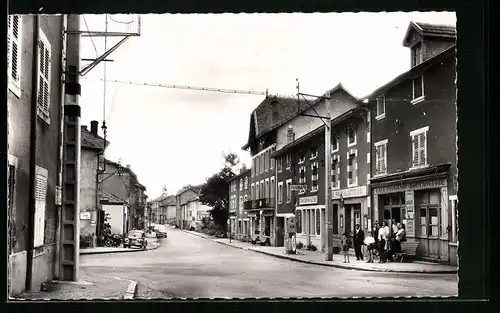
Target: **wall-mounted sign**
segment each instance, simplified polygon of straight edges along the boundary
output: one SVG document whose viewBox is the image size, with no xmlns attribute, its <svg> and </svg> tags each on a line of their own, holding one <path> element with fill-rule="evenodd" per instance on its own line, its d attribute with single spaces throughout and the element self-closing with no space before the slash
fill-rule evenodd
<svg viewBox="0 0 500 313">
<path fill-rule="evenodd" d="M 286 226 L 285 232 L 288 233 L 296 233 L 296 219 L 293 217 L 286 219 L 287 221 L 285 226 Z"/>
<path fill-rule="evenodd" d="M 410 190 L 405 192 L 405 198 L 406 218 L 407 218 L 406 233 L 411 236 L 415 235 L 414 234 L 414 209 L 415 205 L 414 200 L 414 190 Z"/>
<path fill-rule="evenodd" d="M 294 191 L 305 192 L 307 188 L 307 185 L 290 185 L 290 191 Z"/>
<path fill-rule="evenodd" d="M 85 211 L 81 212 L 80 213 L 80 219 L 83 220 L 90 220 L 91 218 L 91 212 Z"/>
<path fill-rule="evenodd" d="M 307 197 L 303 197 L 299 198 L 299 205 L 303 205 L 316 204 L 318 201 L 318 197 L 316 196 L 309 196 Z"/>
<path fill-rule="evenodd" d="M 344 198 L 362 197 L 367 196 L 367 187 L 365 186 L 358 186 L 360 187 L 346 188 L 347 189 L 333 190 L 332 193 L 332 199 L 337 199 Z"/>
<path fill-rule="evenodd" d="M 96 223 L 95 219 L 94 221 L 93 219 L 91 222 L 91 225 L 95 225 Z"/>
</svg>

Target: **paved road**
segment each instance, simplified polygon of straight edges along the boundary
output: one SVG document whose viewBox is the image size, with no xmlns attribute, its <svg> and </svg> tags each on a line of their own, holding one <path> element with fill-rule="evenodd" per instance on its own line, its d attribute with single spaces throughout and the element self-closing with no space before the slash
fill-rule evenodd
<svg viewBox="0 0 500 313">
<path fill-rule="evenodd" d="M 90 255 L 81 255 L 80 264 L 83 272 L 112 277 L 119 277 L 137 281 L 139 287 L 138 298 L 209 298 L 315 297 L 426 296 L 452 296 L 458 293 L 457 276 L 452 274 L 411 274 L 366 272 L 319 266 L 279 259 L 253 252 L 233 248 L 176 230 L 171 229 L 167 239 L 162 240 L 162 246 L 155 250 L 134 253 Z"/>
</svg>

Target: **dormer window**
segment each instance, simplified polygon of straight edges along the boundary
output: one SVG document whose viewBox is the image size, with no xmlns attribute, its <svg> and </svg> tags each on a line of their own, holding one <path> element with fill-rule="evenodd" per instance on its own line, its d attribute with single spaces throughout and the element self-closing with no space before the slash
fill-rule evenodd
<svg viewBox="0 0 500 313">
<path fill-rule="evenodd" d="M 412 49 L 412 67 L 419 65 L 421 63 L 422 63 L 423 58 L 422 49 L 422 44 L 420 43 L 418 43 L 414 45 Z"/>
</svg>

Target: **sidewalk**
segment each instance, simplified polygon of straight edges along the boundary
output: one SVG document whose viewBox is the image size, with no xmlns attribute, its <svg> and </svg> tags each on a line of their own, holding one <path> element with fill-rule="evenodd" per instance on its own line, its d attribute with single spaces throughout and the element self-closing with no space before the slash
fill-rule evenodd
<svg viewBox="0 0 500 313">
<path fill-rule="evenodd" d="M 448 274 L 456 274 L 458 269 L 454 266 L 449 265 L 437 264 L 429 262 L 414 261 L 410 263 L 406 263 L 390 262 L 381 264 L 379 263 L 367 263 L 364 261 L 357 261 L 354 254 L 350 253 L 350 263 L 343 263 L 344 259 L 342 254 L 333 254 L 333 261 L 325 261 L 325 254 L 317 251 L 316 252 L 305 250 L 297 250 L 298 254 L 293 255 L 285 254 L 285 247 L 274 247 L 255 245 L 247 242 L 243 242 L 232 239 L 230 243 L 228 238 L 217 238 L 200 233 L 183 230 L 185 232 L 222 244 L 236 248 L 253 251 L 278 258 L 291 260 L 297 262 L 355 270 L 382 272 L 415 273 Z"/>
<path fill-rule="evenodd" d="M 80 255 L 89 254 L 94 254 L 115 253 L 138 252 L 140 252 L 138 251 L 145 251 L 137 247 L 132 248 L 114 247 L 98 247 L 94 248 L 90 248 L 80 249 Z M 152 250 L 157 248 L 161 245 L 157 238 L 147 238 L 148 244 L 146 250 Z"/>
<path fill-rule="evenodd" d="M 114 277 L 86 276 L 81 273 L 81 280 L 78 282 L 54 282 L 48 285 L 46 291 L 24 293 L 12 299 L 15 300 L 42 300 L 46 299 L 57 300 L 64 300 L 95 299 L 104 299 L 108 300 L 115 299 L 122 299 L 126 298 L 127 292 L 130 287 L 132 287 L 135 294 L 137 288 L 135 283 L 131 284 L 131 281 Z"/>
</svg>

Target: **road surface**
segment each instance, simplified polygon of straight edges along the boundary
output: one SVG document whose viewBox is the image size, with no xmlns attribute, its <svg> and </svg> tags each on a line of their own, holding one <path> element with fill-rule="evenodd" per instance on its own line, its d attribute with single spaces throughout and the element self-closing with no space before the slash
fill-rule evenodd
<svg viewBox="0 0 500 313">
<path fill-rule="evenodd" d="M 144 252 L 89 255 L 82 255 L 80 260 L 81 272 L 86 274 L 128 279 L 138 281 L 138 298 L 245 298 L 290 297 L 361 297 L 382 296 L 386 297 L 399 296 L 453 296 L 458 294 L 458 280 L 455 274 L 415 274 L 370 272 L 350 270 L 301 263 L 275 258 L 250 251 L 233 248 L 177 230 L 171 229 L 158 249 Z"/>
</svg>

